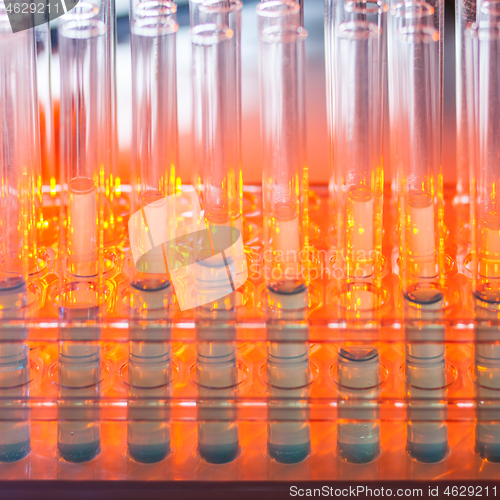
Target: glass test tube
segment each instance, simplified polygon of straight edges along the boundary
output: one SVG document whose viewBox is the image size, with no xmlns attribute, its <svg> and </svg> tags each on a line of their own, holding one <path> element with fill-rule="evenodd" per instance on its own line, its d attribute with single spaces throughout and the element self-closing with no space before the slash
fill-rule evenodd
<svg viewBox="0 0 500 500">
<path fill-rule="evenodd" d="M 290 294 L 268 291 L 267 315 L 268 319 L 267 328 L 268 341 L 266 367 L 269 389 L 267 449 L 269 457 L 277 462 L 290 464 L 301 462 L 311 453 L 311 433 L 308 418 L 308 401 L 310 378 L 308 331 L 307 319 L 308 309 L 308 292 L 304 286 L 301 291 Z"/>
<path fill-rule="evenodd" d="M 292 1 L 264 1 L 257 6 L 259 23 L 260 95 L 261 135 L 263 158 L 263 195 L 265 242 L 265 255 L 270 262 L 264 262 L 266 283 L 268 288 L 289 293 L 295 289 L 300 289 L 306 281 L 304 274 L 305 261 L 307 261 L 308 233 L 307 204 L 308 187 L 307 168 L 305 163 L 304 54 L 304 43 L 307 33 L 300 25 L 298 4 Z"/>
<path fill-rule="evenodd" d="M 50 245 L 56 240 L 58 231 L 57 209 L 52 202 L 48 207 L 43 207 L 43 184 L 50 186 L 50 191 L 49 195 L 52 200 L 56 195 L 56 184 L 58 180 L 55 141 L 55 126 L 51 79 L 51 53 L 50 20 L 46 18 L 46 22 L 35 27 L 37 62 L 37 90 L 39 103 L 40 123 L 41 167 L 36 179 L 36 187 L 38 243 L 44 245 Z"/>
<path fill-rule="evenodd" d="M 105 300 L 103 249 L 105 185 L 109 169 L 109 136 L 110 118 L 107 104 L 106 81 L 106 25 L 99 17 L 99 10 L 91 3 L 83 2 L 66 15 L 59 27 L 59 38 L 61 73 L 61 164 L 65 170 L 62 185 L 62 207 L 66 209 L 66 223 L 61 235 L 60 255 L 67 255 L 67 264 L 63 265 L 59 299 L 60 315 L 70 322 L 61 329 L 61 342 L 59 352 L 59 375 L 61 395 L 60 420 L 58 430 L 58 449 L 61 456 L 70 462 L 83 462 L 91 459 L 100 451 L 100 428 L 98 420 L 96 400 L 99 396 L 99 383 L 101 379 L 101 361 L 99 340 L 100 328 L 88 323 L 98 320 Z"/>
<path fill-rule="evenodd" d="M 240 235 L 242 231 L 241 127 L 241 88 L 240 49 L 241 1 L 211 1 L 197 4 L 190 1 L 193 60 L 193 97 L 195 160 L 198 170 L 195 185 L 203 201 L 204 217 L 212 237 L 217 237 L 217 226 L 232 226 Z M 197 309 L 198 342 L 197 347 L 197 373 L 199 405 L 198 420 L 198 454 L 209 463 L 226 463 L 236 458 L 239 447 L 239 437 L 234 398 L 238 377 L 234 322 L 235 318 L 236 294 L 234 292 L 216 301 L 207 304 Z M 213 292 L 227 280 L 227 270 L 208 263 L 197 278 L 199 292 Z M 230 262 L 223 263 L 235 266 L 242 258 L 228 256 Z M 238 275 L 243 269 L 233 269 Z"/>
<path fill-rule="evenodd" d="M 382 142 L 384 79 L 383 53 L 385 32 L 382 31 L 384 11 L 384 6 L 374 3 L 339 1 L 334 4 L 333 28 L 330 32 L 331 40 L 331 52 L 330 75 L 332 90 L 330 116 L 332 120 L 331 128 L 333 132 L 333 176 L 336 237 L 337 251 L 345 265 L 345 276 L 341 283 L 369 281 L 379 284 L 381 267 L 383 185 Z"/>
<path fill-rule="evenodd" d="M 35 203 L 35 176 L 40 167 L 38 103 L 36 89 L 35 34 L 33 29 L 12 33 L 5 5 L 0 1 L 0 113 L 2 117 L 0 125 L 0 212 L 2 216 L 0 222 L 0 307 L 3 324 L 0 330 L 0 427 L 0 462 L 12 462 L 23 458 L 30 452 L 30 425 L 24 400 L 29 396 L 29 346 L 24 342 L 28 332 L 25 326 L 9 325 L 7 320 L 22 320 L 25 316 L 29 302 L 28 280 L 36 250 L 36 221 L 33 210 Z"/>
<path fill-rule="evenodd" d="M 497 155 L 500 154 L 500 141 L 494 132 L 500 115 L 500 70 L 498 69 L 497 58 L 500 51 L 500 24 L 496 22 L 489 23 L 482 21 L 479 25 L 476 39 L 470 38 L 471 49 L 476 51 L 471 55 L 470 64 L 475 66 L 469 69 L 474 78 L 471 84 L 472 89 L 470 102 L 471 106 L 478 106 L 473 118 L 476 122 L 477 160 L 472 174 L 474 183 L 473 213 L 473 241 L 475 245 L 474 254 L 477 262 L 474 268 L 474 292 L 477 300 L 485 303 L 497 304 L 500 300 L 500 200 L 496 188 L 500 178 Z"/>
<path fill-rule="evenodd" d="M 465 47 L 465 31 L 467 24 L 476 20 L 476 0 L 455 0 L 455 14 L 456 20 L 455 24 L 456 70 L 456 94 L 457 156 L 457 196 L 456 201 L 463 204 L 469 202 L 469 153 L 469 144 L 467 82 Z"/>
<path fill-rule="evenodd" d="M 105 42 L 106 26 L 98 18 L 92 8 L 86 3 L 75 8 L 60 25 L 59 34 L 61 65 L 61 162 L 65 170 L 63 185 L 63 205 L 67 207 L 66 231 L 61 238 L 67 247 L 67 274 L 70 279 L 83 280 L 94 278 L 102 273 L 103 207 L 104 182 L 108 172 L 106 145 L 106 129 L 109 123 L 105 105 L 106 97 L 105 89 L 106 81 L 102 77 L 106 63 L 105 52 Z"/>
<path fill-rule="evenodd" d="M 241 132 L 241 90 L 239 29 L 241 14 L 241 1 L 203 3 L 200 8 L 200 13 L 209 22 L 192 27 L 193 70 L 193 101 L 194 123 L 195 158 L 198 170 L 196 185 L 202 198 L 205 218 L 209 227 L 220 225 L 235 227 L 241 234 L 242 228 Z M 224 22 L 228 24 L 215 24 Z"/>
<path fill-rule="evenodd" d="M 440 31 L 442 11 L 440 2 L 435 6 L 427 2 L 398 2 L 391 5 L 391 18 L 389 34 L 389 54 L 391 133 L 393 144 L 393 164 L 397 168 L 400 227 L 400 244 L 399 263 L 404 295 L 410 292 L 417 301 L 420 289 L 432 281 L 440 281 L 442 277 L 443 242 L 442 177 L 440 164 L 441 146 L 441 117 L 442 107 L 441 88 L 442 56 Z"/>
<path fill-rule="evenodd" d="M 470 198 L 473 262 L 473 290 L 475 298 L 476 339 L 475 348 L 475 368 L 477 407 L 476 411 L 475 450 L 482 458 L 494 462 L 500 461 L 500 425 L 498 418 L 500 375 L 500 352 L 498 346 L 500 335 L 498 328 L 499 301 L 496 256 L 489 242 L 493 242 L 495 231 L 490 222 L 497 216 L 495 202 L 496 165 L 493 158 L 498 148 L 495 136 L 487 127 L 496 122 L 494 117 L 499 111 L 499 89 L 494 87 L 500 82 L 496 65 L 489 67 L 500 47 L 500 25 L 497 18 L 485 15 L 484 8 L 489 6 L 483 1 L 483 14 L 477 13 L 480 22 L 468 24 L 464 33 L 465 43 L 467 83 L 467 109 L 468 113 L 470 164 Z"/>
<path fill-rule="evenodd" d="M 116 9 L 115 0 L 85 0 L 85 8 L 89 7 L 93 9 L 97 17 L 106 26 L 105 39 L 105 62 L 103 74 L 105 94 L 104 110 L 109 123 L 103 133 L 105 161 L 107 165 L 106 176 L 104 180 L 106 202 L 104 212 L 103 241 L 106 246 L 116 244 L 121 234 L 121 228 L 119 227 L 116 203 L 116 198 L 119 194 L 121 181 L 118 170 L 117 100 L 116 77 Z"/>
<path fill-rule="evenodd" d="M 166 197 L 176 193 L 176 172 L 178 152 L 177 103 L 176 59 L 176 34 L 178 26 L 175 20 L 176 4 L 169 1 L 149 1 L 137 2 L 133 1 L 131 5 L 131 28 L 133 107 L 133 136 L 132 145 L 134 189 L 132 204 L 134 213 L 149 205 L 159 213 L 167 206 Z M 163 254 L 163 244 L 153 248 L 138 262 L 137 269 L 132 278 L 132 287 L 143 290 L 155 290 L 169 286 L 168 273 Z M 173 238 L 173 232 L 170 237 L 166 218 L 164 224 L 159 223 L 154 226 L 156 231 L 161 230 L 162 234 L 152 234 L 153 240 L 164 243 Z"/>
<path fill-rule="evenodd" d="M 337 448 L 339 456 L 346 461 L 352 463 L 366 463 L 372 461 L 378 456 L 380 449 L 380 433 L 379 412 L 377 400 L 380 377 L 380 361 L 377 349 L 372 346 L 345 344 L 338 352 L 338 373 L 339 397 L 337 435 Z"/>
<path fill-rule="evenodd" d="M 132 155 L 134 159 L 134 184 L 133 211 L 143 210 L 147 206 L 159 208 L 166 205 L 165 197 L 175 193 L 178 140 L 177 116 L 176 61 L 176 34 L 178 26 L 175 20 L 176 6 L 172 1 L 131 1 L 131 46 L 132 50 L 133 126 Z M 163 245 L 158 245 L 150 250 L 131 272 L 131 286 L 129 292 L 129 302 L 131 318 L 128 373 L 129 377 L 129 406 L 128 449 L 132 458 L 141 463 L 153 463 L 164 459 L 170 451 L 170 427 L 168 423 L 168 400 L 170 393 L 171 368 L 170 327 L 166 323 L 173 300 L 168 273 L 163 256 Z M 167 219 L 163 222 L 154 226 L 158 229 L 163 228 L 162 235 L 154 233 L 153 238 L 166 243 L 168 237 Z"/>
<path fill-rule="evenodd" d="M 37 59 L 37 64 L 38 94 L 40 110 L 41 147 L 42 155 L 42 181 L 50 185 L 50 195 L 55 196 L 55 190 L 58 177 L 56 169 L 54 115 L 51 79 L 51 56 L 50 19 L 47 22 L 36 27 Z"/>
</svg>

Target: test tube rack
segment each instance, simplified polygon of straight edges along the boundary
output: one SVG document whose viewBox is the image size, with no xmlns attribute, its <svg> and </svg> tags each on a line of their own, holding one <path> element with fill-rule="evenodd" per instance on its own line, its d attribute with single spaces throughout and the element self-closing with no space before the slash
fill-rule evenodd
<svg viewBox="0 0 500 500">
<path fill-rule="evenodd" d="M 345 304 L 337 286 L 328 217 L 324 216 L 329 204 L 327 186 L 311 187 L 308 203 L 310 219 L 308 318 L 297 322 L 277 321 L 277 328 L 300 327 L 298 336 L 275 336 L 265 318 L 266 288 L 259 272 L 263 257 L 261 200 L 259 187 L 244 187 L 244 239 L 250 279 L 239 289 L 234 327 L 237 375 L 233 387 L 214 386 L 208 393 L 199 392 L 204 383 L 198 379 L 197 348 L 200 342 L 227 343 L 222 330 L 214 327 L 200 337 L 200 325 L 191 311 L 174 311 L 170 319 L 154 322 L 164 332 L 160 340 L 171 348 L 171 370 L 164 383 L 170 387 L 166 396 L 139 396 L 139 413 L 133 414 L 128 380 L 130 339 L 136 326 L 122 300 L 129 287 L 122 268 L 130 252 L 126 236 L 105 250 L 110 265 L 105 275 L 106 301 L 100 315 L 75 321 L 60 316 L 54 302 L 57 279 L 57 240 L 39 251 L 47 266 L 32 283 L 28 316 L 22 320 L 3 319 L 0 323 L 0 343 L 5 344 L 25 342 L 29 345 L 29 378 L 23 390 L 5 386 L 0 391 L 0 446 L 3 441 L 2 425 L 29 421 L 31 450 L 20 460 L 0 463 L 0 480 L 50 479 L 55 480 L 244 480 L 419 479 L 494 479 L 498 477 L 500 465 L 494 462 L 500 442 L 500 371 L 493 360 L 478 362 L 478 346 L 488 345 L 494 350 L 500 340 L 499 313 L 491 309 L 484 318 L 475 315 L 469 261 L 467 210 L 453 207 L 454 186 L 445 186 L 445 244 L 444 303 L 435 314 L 405 311 L 398 272 L 398 246 L 397 205 L 387 185 L 384 203 L 383 270 L 380 305 L 365 322 L 364 311 Z M 93 459 L 77 464 L 64 459 L 57 448 L 58 420 L 67 401 L 62 393 L 58 372 L 58 345 L 68 336 L 68 329 L 78 332 L 78 343 L 101 346 L 100 376 L 94 396 L 85 396 L 86 413 L 70 415 L 68 420 L 91 420 L 100 427 L 100 449 Z M 285 346 L 307 341 L 309 356 L 306 380 L 273 393 L 266 353 L 270 342 Z M 162 421 L 170 426 L 170 446 L 166 457 L 154 463 L 142 463 L 132 458 L 127 446 L 127 427 L 136 416 L 147 422 Z M 204 422 L 230 422 L 239 435 L 237 455 L 225 464 L 214 464 L 201 457 L 197 445 L 200 410 L 208 405 L 216 409 L 203 415 Z M 270 456 L 266 442 L 272 424 L 298 421 L 310 428 L 311 448 L 299 462 L 286 464 Z M 377 383 L 346 387 L 341 379 L 339 355 L 343 346 L 353 345 L 377 348 L 379 359 Z M 338 441 L 341 425 L 352 422 L 357 427 L 377 426 L 381 442 L 371 459 L 362 464 L 340 452 Z M 426 374 L 420 378 L 418 362 L 411 366 L 405 353 L 409 345 L 443 345 L 442 380 L 426 386 Z M 438 432 L 445 432 L 447 445 L 443 458 L 433 462 L 408 450 L 408 433 L 420 424 L 430 425 L 428 447 Z M 477 438 L 485 424 L 489 441 L 483 450 L 477 448 Z M 128 189 L 124 185 L 118 205 L 127 206 Z M 147 413 L 152 400 L 161 413 Z M 281 411 L 272 413 L 273 405 L 282 404 Z M 19 339 L 20 330 L 26 331 L 26 339 Z"/>
</svg>

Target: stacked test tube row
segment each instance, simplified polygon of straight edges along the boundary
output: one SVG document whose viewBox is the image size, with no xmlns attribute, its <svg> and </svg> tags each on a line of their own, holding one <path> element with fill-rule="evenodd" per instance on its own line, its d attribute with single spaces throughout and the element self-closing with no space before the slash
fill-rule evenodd
<svg viewBox="0 0 500 500">
<path fill-rule="evenodd" d="M 26 458 L 37 466 L 43 457 L 62 463 L 83 463 L 98 459 L 105 469 L 111 456 L 118 454 L 121 462 L 157 463 L 172 455 L 191 455 L 207 464 L 223 464 L 235 461 L 249 449 L 248 422 L 257 423 L 266 440 L 264 463 L 296 464 L 325 448 L 316 436 L 318 425 L 335 433 L 336 442 L 329 447 L 345 463 L 391 462 L 397 452 L 399 459 L 427 463 L 462 460 L 472 463 L 476 454 L 490 463 L 498 462 L 499 436 L 497 367 L 468 346 L 447 344 L 448 362 L 442 356 L 424 363 L 412 355 L 401 361 L 406 345 L 399 343 L 373 346 L 363 342 L 346 349 L 344 343 L 314 344 L 303 343 L 307 328 L 295 329 L 293 341 L 283 342 L 283 335 L 290 335 L 290 330 L 271 323 L 269 329 L 269 343 L 238 343 L 236 354 L 220 352 L 227 344 L 224 331 L 211 343 L 220 345 L 218 356 L 209 356 L 194 343 L 178 344 L 167 341 L 137 341 L 142 333 L 136 328 L 130 331 L 130 343 L 101 344 L 103 354 L 98 365 L 96 356 L 88 358 L 86 368 L 99 372 L 97 384 L 88 379 L 68 385 L 68 365 L 62 373 L 58 365 L 72 361 L 59 355 L 57 344 L 44 343 L 32 344 L 29 354 L 16 364 L 16 377 L 5 378 L 8 364 L 3 362 L 3 384 L 11 383 L 0 392 L 1 408 L 2 462 L 14 462 Z M 465 457 L 457 435 L 453 424 L 458 421 L 468 425 L 474 446 Z M 193 432 L 185 436 L 171 430 L 186 422 Z M 114 425 L 127 430 L 116 437 L 102 430 Z M 398 428 L 398 446 L 390 445 L 391 429 Z M 198 343 L 206 342 L 207 331 L 200 329 Z M 283 345 L 296 355 L 283 356 Z"/>
</svg>

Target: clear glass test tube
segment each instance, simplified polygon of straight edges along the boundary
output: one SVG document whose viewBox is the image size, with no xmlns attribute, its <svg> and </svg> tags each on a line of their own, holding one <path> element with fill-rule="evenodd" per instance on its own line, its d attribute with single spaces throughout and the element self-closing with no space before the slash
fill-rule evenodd
<svg viewBox="0 0 500 500">
<path fill-rule="evenodd" d="M 24 320 L 32 299 L 28 282 L 36 254 L 36 218 L 34 212 L 36 189 L 36 175 L 39 171 L 40 165 L 38 102 L 36 88 L 36 68 L 35 37 L 33 28 L 13 34 L 4 3 L 0 1 L 0 111 L 2 118 L 0 125 L 0 211 L 2 215 L 0 223 L 0 314 L 3 324 L 0 330 L 0 447 L 0 462 L 13 462 L 25 457 L 31 448 L 29 415 L 24 407 L 29 393 L 30 368 L 29 363 L 29 346 L 25 342 L 27 335 L 27 326 L 10 324 L 8 320 Z"/>
<path fill-rule="evenodd" d="M 116 0 L 86 0 L 81 6 L 85 9 L 91 9 L 97 17 L 106 27 L 104 56 L 106 61 L 102 75 L 104 81 L 105 99 L 103 108 L 107 117 L 108 124 L 104 132 L 104 150 L 107 167 L 106 178 L 104 179 L 106 203 L 104 213 L 105 220 L 104 225 L 103 241 L 106 246 L 114 245 L 119 241 L 123 230 L 119 222 L 120 213 L 117 204 L 117 198 L 121 191 L 121 181 L 119 173 L 117 117 L 116 57 Z"/>
<path fill-rule="evenodd" d="M 471 106 L 478 106 L 475 115 L 476 129 L 477 157 L 471 183 L 474 183 L 474 198 L 471 202 L 473 213 L 473 222 L 472 226 L 475 258 L 474 273 L 474 292 L 477 300 L 485 304 L 498 304 L 500 297 L 500 201 L 497 188 L 500 178 L 498 164 L 498 156 L 500 152 L 500 141 L 494 131 L 500 115 L 500 72 L 498 68 L 497 59 L 500 52 L 500 23 L 483 21 L 479 25 L 476 38 L 470 38 L 471 50 L 476 50 L 471 56 L 471 65 L 470 72 L 474 77 L 471 95 Z"/>
<path fill-rule="evenodd" d="M 10 28 L 4 4 L 0 3 L 1 26 L 0 37 L 2 48 L 0 52 L 2 77 L 2 132 L 0 136 L 2 143 L 2 181 L 0 202 L 2 216 L 0 224 L 0 289 L 14 288 L 24 282 L 24 287 L 35 264 L 36 254 L 36 218 L 33 209 L 35 205 L 36 183 L 35 177 L 39 171 L 40 163 L 38 101 L 36 90 L 35 43 L 33 29 L 13 34 Z"/>
<path fill-rule="evenodd" d="M 280 292 L 291 293 L 302 288 L 307 281 L 304 273 L 308 244 L 308 225 L 307 212 L 308 178 L 305 156 L 304 42 L 308 33 L 300 26 L 299 5 L 291 0 L 261 2 L 257 7 L 259 23 L 259 53 L 260 103 L 263 174 L 263 200 L 266 261 L 264 265 L 267 288 Z"/>
<path fill-rule="evenodd" d="M 478 401 L 476 411 L 475 450 L 483 458 L 492 462 L 500 462 L 500 424 L 498 420 L 498 388 L 500 384 L 500 351 L 498 345 L 500 334 L 498 326 L 500 291 L 500 253 L 497 242 L 500 229 L 496 188 L 498 180 L 498 170 L 495 156 L 499 150 L 500 144 L 493 131 L 489 127 L 496 126 L 500 109 L 500 73 L 495 62 L 500 50 L 500 24 L 496 15 L 485 16 L 485 12 L 492 7 L 493 2 L 483 2 L 479 22 L 468 24 L 465 31 L 466 70 L 467 78 L 467 108 L 469 120 L 470 182 L 470 200 L 473 277 L 473 287 L 476 325 L 475 360 L 476 394 Z"/>
<path fill-rule="evenodd" d="M 467 204 L 469 201 L 469 160 L 469 144 L 467 82 L 465 44 L 465 31 L 467 24 L 476 21 L 476 0 L 455 0 L 455 36 L 456 58 L 455 67 L 456 73 L 456 92 L 457 158 L 457 186 L 456 201 L 461 204 Z"/>
<path fill-rule="evenodd" d="M 66 230 L 61 239 L 67 248 L 67 263 L 66 276 L 75 280 L 92 278 L 102 274 L 103 221 L 105 181 L 108 171 L 106 130 L 109 124 L 109 115 L 102 111 L 106 109 L 106 80 L 102 77 L 106 63 L 105 50 L 106 25 L 95 15 L 95 11 L 86 4 L 76 7 L 59 26 L 59 37 L 61 68 L 61 162 L 65 169 L 63 180 L 63 206 L 67 207 L 67 219 Z"/>
<path fill-rule="evenodd" d="M 48 246 L 57 239 L 58 229 L 57 209 L 54 200 L 56 196 L 56 185 L 58 181 L 55 133 L 55 121 L 52 91 L 51 70 L 52 48 L 51 41 L 50 20 L 48 19 L 42 24 L 35 27 L 37 62 L 37 88 L 39 105 L 40 125 L 41 167 L 36 181 L 37 208 L 37 218 L 38 240 L 39 244 Z M 45 200 L 47 207 L 43 207 L 43 185 L 50 186 L 49 197 Z"/>
<path fill-rule="evenodd" d="M 204 24 L 191 24 L 193 63 L 193 105 L 195 152 L 195 160 L 198 171 L 195 186 L 203 201 L 204 217 L 211 242 L 216 242 L 219 234 L 218 226 L 228 226 L 242 233 L 241 126 L 239 29 L 241 12 L 241 2 L 209 2 L 198 6 L 199 22 Z M 197 309 L 197 353 L 196 372 L 199 402 L 198 419 L 198 452 L 201 458 L 210 463 L 225 463 L 235 459 L 239 449 L 239 434 L 236 409 L 233 402 L 238 378 L 234 322 L 235 318 L 236 294 L 231 280 L 232 293 L 212 302 L 207 303 Z M 204 252 L 195 249 L 200 267 L 195 279 L 198 292 L 210 295 L 226 283 L 230 266 L 238 265 L 241 260 L 237 255 L 223 255 L 223 259 L 205 259 Z M 231 272 L 241 273 L 243 269 L 235 269 Z"/>
<path fill-rule="evenodd" d="M 98 321 L 105 299 L 104 270 L 104 211 L 106 183 L 109 173 L 109 137 L 110 117 L 108 103 L 106 68 L 108 61 L 106 54 L 106 25 L 99 17 L 99 9 L 89 2 L 83 2 L 67 14 L 59 27 L 59 39 L 61 74 L 61 163 L 65 170 L 62 174 L 62 216 L 66 215 L 66 224 L 61 226 L 60 255 L 67 255 L 67 260 L 61 263 L 61 275 L 58 302 L 60 315 L 69 322 L 60 330 L 59 373 L 61 395 L 60 420 L 58 430 L 58 449 L 61 456 L 68 461 L 81 462 L 92 459 L 100 451 L 100 430 L 95 399 L 99 397 L 101 373 L 100 327 L 91 323 L 81 326 L 82 320 Z"/>
<path fill-rule="evenodd" d="M 176 59 L 176 34 L 178 25 L 174 18 L 177 7 L 172 1 L 149 1 L 137 2 L 133 0 L 131 4 L 132 91 L 133 129 L 132 148 L 134 190 L 132 204 L 132 212 L 143 211 L 146 206 L 150 205 L 161 211 L 161 207 L 166 204 L 165 197 L 175 194 L 178 150 L 177 100 Z M 154 290 L 168 286 L 168 275 L 163 256 L 163 247 L 160 245 L 150 250 L 131 277 L 132 286 L 141 290 Z M 163 243 L 169 240 L 166 220 L 164 226 L 159 224 L 157 229 L 163 227 L 162 235 L 153 235 L 154 239 Z"/>
<path fill-rule="evenodd" d="M 242 232 L 242 190 L 241 167 L 241 99 L 239 67 L 239 45 L 236 38 L 237 34 L 227 25 L 201 24 L 192 28 L 193 72 L 193 97 L 195 156 L 198 172 L 196 186 L 202 196 L 205 219 L 208 226 L 230 226 Z M 242 3 L 233 4 L 239 15 Z"/>
<path fill-rule="evenodd" d="M 176 34 L 178 27 L 174 17 L 178 6 L 167 0 L 139 1 L 131 0 L 131 21 L 133 130 L 132 155 L 134 160 L 133 181 L 134 187 L 132 205 L 133 212 L 141 211 L 145 215 L 145 207 L 156 209 L 163 215 L 167 197 L 176 192 L 176 173 L 178 150 L 176 67 Z M 131 457 L 140 463 L 153 463 L 163 460 L 170 451 L 170 427 L 168 421 L 168 399 L 170 394 L 171 364 L 170 329 L 168 320 L 173 299 L 168 272 L 163 256 L 164 245 L 158 245 L 150 250 L 144 258 L 135 265 L 130 265 L 131 286 L 128 292 L 131 321 L 130 332 L 128 375 L 129 387 L 129 420 L 127 434 L 128 449 Z M 168 239 L 167 217 L 156 224 L 153 239 L 165 243 Z"/>
<path fill-rule="evenodd" d="M 336 239 L 337 252 L 344 263 L 344 284 L 351 282 L 371 282 L 379 286 L 381 277 L 381 264 L 383 185 L 382 142 L 384 79 L 383 53 L 385 33 L 382 31 L 384 8 L 375 3 L 342 2 L 335 2 L 335 10 L 332 47 L 332 107 L 330 114 L 333 120 L 333 143 L 331 148 L 333 152 L 333 175 Z"/>
<path fill-rule="evenodd" d="M 441 155 L 441 115 L 442 111 L 441 84 L 442 61 L 441 34 L 435 25 L 440 26 L 440 9 L 426 2 L 400 3 L 391 5 L 391 24 L 389 32 L 389 57 L 391 124 L 391 136 L 393 143 L 393 165 L 397 167 L 398 185 L 400 240 L 399 266 L 405 297 L 410 293 L 417 302 L 419 293 L 426 295 L 426 287 L 432 282 L 441 282 L 443 274 L 443 225 Z"/>
</svg>

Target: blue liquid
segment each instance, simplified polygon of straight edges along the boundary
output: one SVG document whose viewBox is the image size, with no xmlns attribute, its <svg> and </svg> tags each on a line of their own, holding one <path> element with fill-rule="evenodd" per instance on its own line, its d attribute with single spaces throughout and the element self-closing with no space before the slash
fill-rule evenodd
<svg viewBox="0 0 500 500">
<path fill-rule="evenodd" d="M 162 461 L 168 454 L 170 450 L 170 442 L 155 444 L 145 445 L 140 445 L 128 443 L 128 449 L 131 457 L 138 462 L 143 463 L 154 463 Z"/>
<path fill-rule="evenodd" d="M 415 459 L 420 462 L 427 463 L 435 463 L 441 461 L 446 455 L 448 447 L 448 441 L 444 441 L 441 443 L 419 443 L 407 442 L 407 449 L 411 456 Z"/>
<path fill-rule="evenodd" d="M 58 450 L 60 454 L 63 459 L 69 462 L 78 463 L 86 462 L 91 460 L 97 456 L 100 451 L 100 439 L 92 442 L 80 444 L 70 444 L 58 443 Z"/>
<path fill-rule="evenodd" d="M 218 445 L 216 444 L 206 444 L 198 443 L 198 450 L 201 457 L 206 461 L 210 463 L 217 464 L 221 464 L 230 462 L 235 459 L 238 453 L 238 449 L 239 445 L 237 440 L 236 442 L 232 443 Z"/>
<path fill-rule="evenodd" d="M 14 462 L 22 459 L 28 455 L 31 450 L 30 441 L 29 439 L 20 443 L 8 444 L 0 445 L 0 462 Z"/>
<path fill-rule="evenodd" d="M 351 463 L 362 464 L 371 462 L 377 457 L 380 447 L 379 441 L 371 443 L 359 443 L 355 444 L 338 442 L 338 451 L 341 458 Z"/>
<path fill-rule="evenodd" d="M 491 462 L 500 462 L 500 444 L 492 443 L 481 442 L 476 440 L 475 451 L 484 459 Z"/>
<path fill-rule="evenodd" d="M 294 464 L 303 461 L 309 455 L 311 447 L 311 442 L 309 441 L 300 444 L 280 445 L 268 442 L 267 446 L 270 457 L 278 462 L 286 464 Z"/>
</svg>

